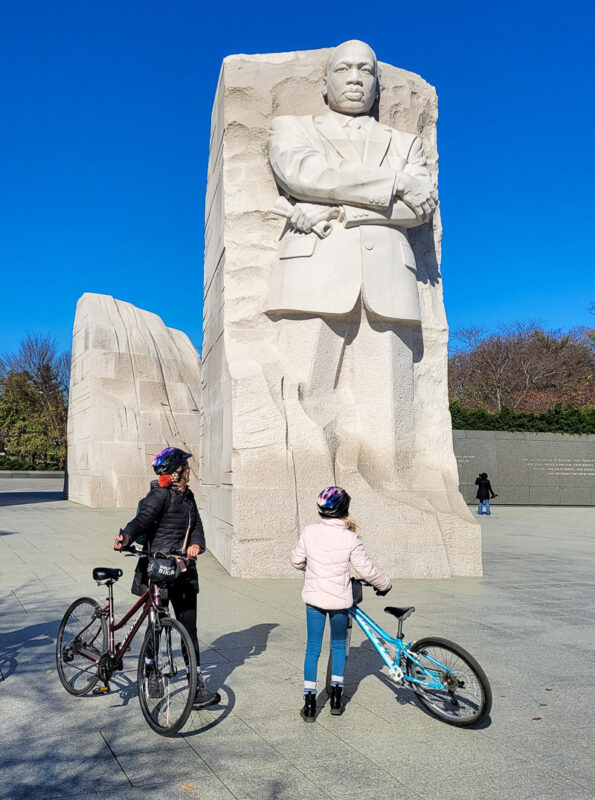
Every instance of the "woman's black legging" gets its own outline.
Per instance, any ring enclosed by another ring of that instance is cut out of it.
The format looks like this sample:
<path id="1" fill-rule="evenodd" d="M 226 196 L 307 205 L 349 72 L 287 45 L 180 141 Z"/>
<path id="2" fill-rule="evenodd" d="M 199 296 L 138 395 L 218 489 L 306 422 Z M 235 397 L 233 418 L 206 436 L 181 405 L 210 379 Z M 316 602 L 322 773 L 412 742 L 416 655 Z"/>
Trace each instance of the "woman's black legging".
<path id="1" fill-rule="evenodd" d="M 200 666 L 200 658 L 199 645 L 197 633 L 197 595 L 192 586 L 185 580 L 178 579 L 168 586 L 168 596 L 173 608 L 176 619 L 185 627 L 189 634 L 195 650 L 197 666 Z"/>

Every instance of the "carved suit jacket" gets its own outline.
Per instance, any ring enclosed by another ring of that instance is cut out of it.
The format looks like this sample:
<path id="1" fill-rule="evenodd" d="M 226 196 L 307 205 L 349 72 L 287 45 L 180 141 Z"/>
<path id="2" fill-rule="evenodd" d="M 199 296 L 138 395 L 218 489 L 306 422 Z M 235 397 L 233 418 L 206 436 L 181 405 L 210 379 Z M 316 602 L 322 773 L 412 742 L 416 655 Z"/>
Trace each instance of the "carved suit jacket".
<path id="1" fill-rule="evenodd" d="M 281 116 L 272 120 L 269 139 L 269 158 L 278 185 L 283 193 L 299 201 L 339 205 L 343 210 L 343 219 L 333 221 L 330 236 L 320 240 L 314 232 L 306 234 L 286 226 L 279 244 L 279 257 L 274 269 L 266 311 L 279 313 L 292 312 L 340 315 L 352 310 L 361 291 L 365 303 L 375 313 L 385 318 L 414 324 L 420 322 L 415 257 L 407 238 L 406 229 L 423 223 L 405 203 L 393 199 L 397 172 L 404 171 L 432 186 L 420 137 L 393 129 L 370 119 L 362 158 L 335 115 L 329 112 L 320 116 Z"/>

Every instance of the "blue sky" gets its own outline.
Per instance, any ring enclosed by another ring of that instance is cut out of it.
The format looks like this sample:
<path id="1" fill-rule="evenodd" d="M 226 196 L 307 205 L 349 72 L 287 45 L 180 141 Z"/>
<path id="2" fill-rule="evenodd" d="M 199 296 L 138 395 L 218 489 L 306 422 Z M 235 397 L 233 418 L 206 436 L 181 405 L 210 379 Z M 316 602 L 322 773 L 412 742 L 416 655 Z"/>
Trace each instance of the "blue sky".
<path id="1" fill-rule="evenodd" d="M 203 221 L 211 107 L 222 57 L 232 53 L 268 52 L 327 47 L 356 36 L 369 42 L 382 60 L 419 73 L 437 88 L 439 100 L 440 197 L 444 225 L 443 272 L 447 312 L 451 328 L 535 319 L 552 329 L 595 324 L 587 306 L 595 298 L 593 229 L 594 21 L 591 2 L 440 2 L 377 4 L 349 2 L 301 3 L 203 3 L 187 0 L 55 0 L 4 0 L 0 6 L 0 75 L 2 188 L 0 192 L 0 256 L 2 266 L 0 352 L 12 351 L 25 333 L 52 333 L 63 350 L 69 348 L 76 301 L 84 291 L 107 293 L 159 314 L 168 325 L 184 329 L 199 348 L 201 344 Z"/>

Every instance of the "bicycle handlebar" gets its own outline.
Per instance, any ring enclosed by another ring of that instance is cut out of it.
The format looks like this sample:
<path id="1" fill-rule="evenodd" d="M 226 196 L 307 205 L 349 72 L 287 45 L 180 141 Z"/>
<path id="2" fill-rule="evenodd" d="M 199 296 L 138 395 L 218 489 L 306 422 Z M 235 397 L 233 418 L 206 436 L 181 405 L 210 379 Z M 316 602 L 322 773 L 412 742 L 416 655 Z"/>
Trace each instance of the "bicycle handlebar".
<path id="1" fill-rule="evenodd" d="M 381 591 L 374 587 L 372 583 L 360 578 L 355 578 L 351 579 L 359 582 L 363 586 L 372 587 L 377 595 L 384 596 L 392 589 L 392 585 L 388 591 Z"/>

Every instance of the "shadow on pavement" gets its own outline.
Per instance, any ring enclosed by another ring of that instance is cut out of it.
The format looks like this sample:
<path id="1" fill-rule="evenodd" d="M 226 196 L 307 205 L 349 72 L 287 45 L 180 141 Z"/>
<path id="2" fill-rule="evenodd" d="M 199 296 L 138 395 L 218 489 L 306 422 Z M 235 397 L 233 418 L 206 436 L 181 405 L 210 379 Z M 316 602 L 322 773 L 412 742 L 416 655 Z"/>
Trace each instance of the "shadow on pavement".
<path id="1" fill-rule="evenodd" d="M 210 681 L 208 676 L 211 670 L 205 670 L 207 685 L 210 690 L 223 692 L 227 699 L 224 706 L 225 697 L 222 703 L 203 710 L 194 715 L 194 720 L 198 718 L 201 723 L 200 727 L 183 731 L 184 738 L 200 734 L 220 724 L 231 712 L 235 704 L 235 694 L 226 682 L 233 671 L 244 664 L 249 659 L 256 658 L 266 650 L 269 636 L 272 630 L 277 627 L 278 623 L 260 623 L 246 629 L 225 634 L 216 639 L 211 645 L 211 649 L 221 654 L 223 657 L 212 671 L 212 677 Z M 213 720 L 208 719 L 212 714 Z"/>
<path id="2" fill-rule="evenodd" d="M 4 492 L 0 493 L 0 507 L 41 503 L 46 503 L 55 502 L 63 500 L 63 492 L 44 491 L 46 492 Z"/>
<path id="3" fill-rule="evenodd" d="M 32 648 L 46 648 L 51 645 L 53 651 L 60 619 L 32 625 L 6 633 L 0 633 L 0 679 L 6 679 L 17 670 L 19 657 L 23 651 Z M 42 669 L 39 665 L 35 664 L 33 671 Z M 31 670 L 31 664 L 26 669 Z"/>

